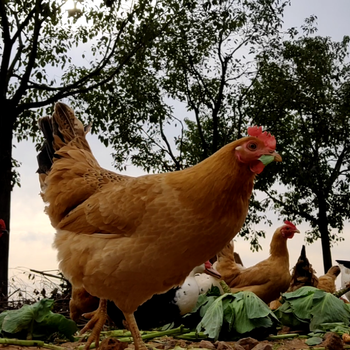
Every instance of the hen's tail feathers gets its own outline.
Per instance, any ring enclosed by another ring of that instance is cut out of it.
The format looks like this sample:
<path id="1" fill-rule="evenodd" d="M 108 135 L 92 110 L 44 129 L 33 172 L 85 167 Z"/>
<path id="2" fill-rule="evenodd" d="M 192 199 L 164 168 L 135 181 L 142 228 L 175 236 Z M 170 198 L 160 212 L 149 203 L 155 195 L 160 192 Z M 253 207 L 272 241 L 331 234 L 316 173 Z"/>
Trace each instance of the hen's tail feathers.
<path id="1" fill-rule="evenodd" d="M 40 152 L 37 157 L 39 178 L 41 186 L 43 187 L 44 181 L 51 168 L 55 158 L 60 158 L 55 152 L 59 150 L 64 146 L 70 144 L 75 146 L 80 149 L 83 149 L 91 153 L 91 150 L 85 136 L 90 130 L 90 126 L 84 127 L 80 120 L 76 118 L 73 110 L 68 106 L 58 101 L 55 105 L 54 112 L 51 118 L 49 115 L 39 119 L 38 125 L 44 136 L 45 140 Z"/>
<path id="2" fill-rule="evenodd" d="M 340 273 L 341 271 L 339 266 L 335 265 L 333 266 L 327 271 L 327 275 L 331 276 L 335 279 Z"/>
<path id="3" fill-rule="evenodd" d="M 73 141 L 75 143 L 79 141 L 80 148 L 82 148 L 90 152 L 91 152 L 90 148 L 85 138 L 85 136 L 89 130 L 89 127 L 85 128 L 79 119 L 75 115 L 73 110 L 68 106 L 62 103 L 58 102 L 55 106 L 54 112 L 52 117 L 53 133 L 58 137 L 54 137 L 54 145 L 55 151 L 59 150 L 62 146 L 69 143 Z"/>
<path id="4" fill-rule="evenodd" d="M 299 259 L 300 260 L 305 261 L 307 260 L 305 246 L 304 244 L 302 247 L 301 253 Z"/>
<path id="5" fill-rule="evenodd" d="M 53 155 L 54 157 L 53 138 L 52 125 L 49 115 L 39 119 L 38 125 L 44 136 L 44 143 L 39 154 L 38 153 L 37 159 L 39 167 L 36 173 L 43 174 L 47 174 L 50 169 L 52 165 Z"/>

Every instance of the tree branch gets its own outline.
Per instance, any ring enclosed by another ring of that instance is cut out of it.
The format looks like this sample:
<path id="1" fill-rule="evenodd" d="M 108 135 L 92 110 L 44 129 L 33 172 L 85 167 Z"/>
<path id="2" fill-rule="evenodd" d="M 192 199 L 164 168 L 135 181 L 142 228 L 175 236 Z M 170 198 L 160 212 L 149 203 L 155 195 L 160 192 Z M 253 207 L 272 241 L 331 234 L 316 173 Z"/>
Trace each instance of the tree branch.
<path id="1" fill-rule="evenodd" d="M 286 203 L 279 199 L 273 196 L 268 192 L 267 191 L 263 191 L 274 203 L 278 203 L 279 205 L 285 209 L 285 211 L 290 211 L 292 214 L 297 215 L 312 223 L 317 224 L 317 219 L 314 218 L 314 217 L 307 213 L 306 212 L 296 211 L 288 206 L 287 207 Z"/>
<path id="2" fill-rule="evenodd" d="M 163 128 L 162 121 L 160 121 L 159 124 L 161 136 L 166 145 L 167 149 L 167 152 L 173 161 L 175 165 L 177 170 L 181 170 L 181 167 L 178 161 L 173 153 L 170 145 L 168 141 L 166 136 L 165 136 Z"/>
<path id="3" fill-rule="evenodd" d="M 121 70 L 139 50 L 146 46 L 150 42 L 156 37 L 169 25 L 171 21 L 169 20 L 157 31 L 146 40 L 143 41 L 141 40 L 120 60 L 118 66 L 110 71 L 108 75 L 100 81 L 85 88 L 82 87 L 86 82 L 94 77 L 99 75 L 101 71 L 101 66 L 97 69 L 94 70 L 86 76 L 72 84 L 62 87 L 54 89 L 53 91 L 58 91 L 56 94 L 44 100 L 36 102 L 24 103 L 19 105 L 17 110 L 20 113 L 27 109 L 43 107 L 44 106 L 55 102 L 61 99 L 90 91 L 95 89 L 103 85 L 109 81 L 121 71 Z M 106 62 L 104 66 L 107 64 Z"/>

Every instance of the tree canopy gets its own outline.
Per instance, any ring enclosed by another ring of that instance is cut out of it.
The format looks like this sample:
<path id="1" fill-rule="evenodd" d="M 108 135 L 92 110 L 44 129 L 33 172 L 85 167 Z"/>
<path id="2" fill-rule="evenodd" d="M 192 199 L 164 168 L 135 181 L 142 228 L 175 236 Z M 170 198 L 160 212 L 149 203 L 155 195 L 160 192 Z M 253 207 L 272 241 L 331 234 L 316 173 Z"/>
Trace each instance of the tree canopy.
<path id="1" fill-rule="evenodd" d="M 242 109 L 253 79 L 256 73 L 255 55 L 263 51 L 273 43 L 279 42 L 283 11 L 288 2 L 284 1 L 227 0 L 214 1 L 192 2 L 190 6 L 184 8 L 180 16 L 170 23 L 166 31 L 155 39 L 152 46 L 137 54 L 123 71 L 108 83 L 72 102 L 78 109 L 82 110 L 92 125 L 93 130 L 99 133 L 101 141 L 113 147 L 116 167 L 122 171 L 129 163 L 150 172 L 179 170 L 195 164 L 209 156 L 224 145 L 246 134 L 247 127 L 251 122 L 251 118 Z M 249 217 L 241 234 L 251 241 L 253 249 L 259 249 L 258 237 L 264 235 L 264 231 L 255 231 L 252 224 L 264 219 L 262 203 L 253 200 Z M 260 178 L 266 183 L 270 183 L 268 175 Z M 81 98 L 85 103 L 86 109 L 82 108 Z M 266 173 L 273 171 L 273 165 Z M 170 6 L 165 1 L 163 6 Z"/>
<path id="2" fill-rule="evenodd" d="M 279 46 L 271 48 L 257 57 L 259 75 L 255 81 L 249 95 L 246 113 L 251 114 L 257 123 L 266 123 L 272 132 L 278 139 L 278 147 L 283 155 L 283 166 L 277 168 L 276 175 L 281 186 L 272 190 L 266 188 L 267 202 L 271 203 L 276 212 L 289 217 L 297 222 L 306 221 L 311 228 L 306 234 L 306 240 L 311 243 L 321 237 L 325 273 L 332 265 L 330 245 L 343 239 L 340 234 L 350 217 L 350 146 L 349 142 L 350 124 L 350 88 L 349 37 L 345 36 L 341 42 L 334 42 L 328 37 L 313 36 L 312 17 L 305 27 L 305 33 L 300 36 L 294 29 L 290 31 L 291 37 Z"/>
<path id="3" fill-rule="evenodd" d="M 0 119 L 0 216 L 10 230 L 10 208 L 12 187 L 19 179 L 15 170 L 17 163 L 12 157 L 12 146 L 14 137 L 19 141 L 29 138 L 37 139 L 37 112 L 41 115 L 58 100 L 88 92 L 107 82 L 119 73 L 137 53 L 145 49 L 169 24 L 184 4 L 176 1 L 173 7 L 169 6 L 165 13 L 161 2 L 142 0 L 133 5 L 128 5 L 121 1 L 81 2 L 76 1 L 73 9 L 64 9 L 65 0 L 55 0 L 51 1 L 41 0 L 30 1 L 22 0 L 10 1 L 0 0 L 0 21 L 2 37 L 0 48 L 0 104 L 3 110 Z M 8 248 L 9 235 L 2 235 L 0 247 L 0 298 L 7 295 Z"/>

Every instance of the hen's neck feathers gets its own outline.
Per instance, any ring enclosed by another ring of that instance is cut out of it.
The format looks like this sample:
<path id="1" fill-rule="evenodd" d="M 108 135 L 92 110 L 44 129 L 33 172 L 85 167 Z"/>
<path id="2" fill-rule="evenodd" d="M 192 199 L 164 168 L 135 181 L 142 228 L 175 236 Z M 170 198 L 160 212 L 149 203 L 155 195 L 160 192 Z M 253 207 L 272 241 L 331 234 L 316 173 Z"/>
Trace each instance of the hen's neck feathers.
<path id="1" fill-rule="evenodd" d="M 250 170 L 249 165 L 239 162 L 235 154 L 235 148 L 241 144 L 247 141 L 248 137 L 236 141 L 225 146 L 208 158 L 194 166 L 181 171 L 168 174 L 167 182 L 181 193 L 180 199 L 185 202 L 195 202 L 198 210 L 204 212 L 216 212 L 216 216 L 227 215 L 228 211 L 235 210 L 246 209 L 253 189 L 255 174 Z M 211 201 L 207 200 L 211 197 Z"/>
<path id="2" fill-rule="evenodd" d="M 270 248 L 270 257 L 279 257 L 286 258 L 289 264 L 289 254 L 287 246 L 287 240 L 281 233 L 281 228 L 278 228 L 275 232 L 271 241 Z"/>

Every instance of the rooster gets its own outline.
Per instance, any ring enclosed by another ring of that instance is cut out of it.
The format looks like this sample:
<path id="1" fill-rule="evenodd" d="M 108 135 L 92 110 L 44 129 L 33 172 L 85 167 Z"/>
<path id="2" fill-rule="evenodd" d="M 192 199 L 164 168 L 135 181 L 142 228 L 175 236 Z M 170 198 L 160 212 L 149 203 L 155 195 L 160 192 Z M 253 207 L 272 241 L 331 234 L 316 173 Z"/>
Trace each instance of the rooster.
<path id="1" fill-rule="evenodd" d="M 86 345 L 86 350 L 94 340 L 98 347 L 100 332 L 107 317 L 107 300 L 112 300 L 123 313 L 129 329 L 132 334 L 136 350 L 146 349 L 134 317 L 135 310 L 155 293 L 162 293 L 182 283 L 193 268 L 208 260 L 224 247 L 240 230 L 245 220 L 256 175 L 262 172 L 267 163 L 283 160 L 275 150 L 276 144 L 275 138 L 260 127 L 248 127 L 248 136 L 226 145 L 210 157 L 192 167 L 180 171 L 132 177 L 118 174 L 101 168 L 92 153 L 86 138 L 87 132 L 70 107 L 59 102 L 55 104 L 53 116 L 39 119 L 39 126 L 46 138 L 42 151 L 38 156 L 42 200 L 47 204 L 45 209 L 56 232 L 53 245 L 58 251 L 59 268 L 76 289 L 82 287 L 90 294 L 100 298 L 99 307 L 83 330 L 93 329 Z"/>
<path id="2" fill-rule="evenodd" d="M 272 238 L 270 246 L 270 257 L 251 267 L 243 268 L 235 263 L 233 256 L 233 245 L 227 245 L 222 251 L 217 254 L 217 262 L 214 266 L 221 275 L 223 280 L 227 283 L 233 293 L 246 290 L 252 291 L 267 304 L 279 297 L 281 292 L 285 292 L 287 290 L 291 280 L 291 276 L 289 270 L 289 255 L 287 247 L 287 240 L 293 237 L 295 233 L 300 233 L 298 229 L 290 221 L 285 221 L 283 226 L 279 227 L 275 232 Z"/>

